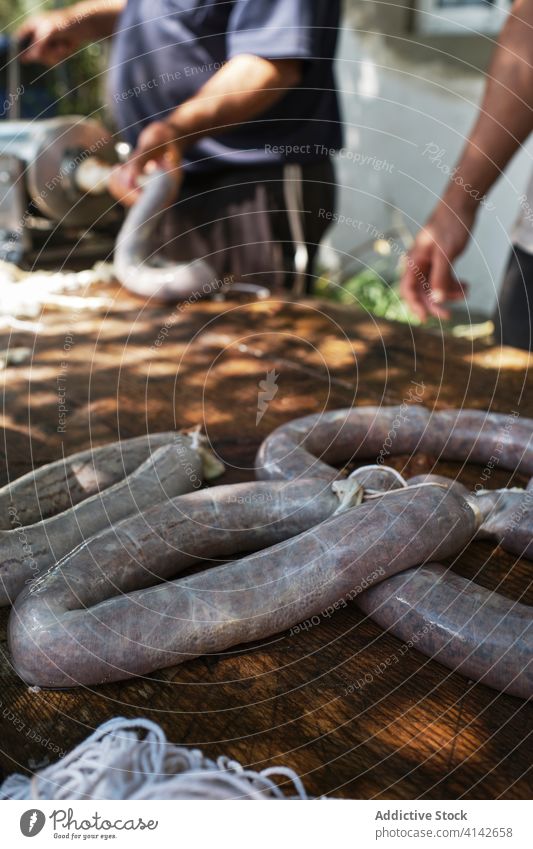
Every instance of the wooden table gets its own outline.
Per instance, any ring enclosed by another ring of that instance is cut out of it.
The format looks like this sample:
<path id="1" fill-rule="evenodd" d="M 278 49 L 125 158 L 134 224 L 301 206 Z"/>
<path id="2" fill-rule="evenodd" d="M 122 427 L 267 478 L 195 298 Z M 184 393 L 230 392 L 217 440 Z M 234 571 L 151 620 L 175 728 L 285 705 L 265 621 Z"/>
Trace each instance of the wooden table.
<path id="1" fill-rule="evenodd" d="M 502 351 L 371 319 L 367 314 L 317 301 L 301 303 L 204 303 L 176 309 L 146 305 L 121 296 L 102 312 L 50 312 L 44 316 L 41 334 L 4 333 L 0 347 L 25 346 L 32 349 L 31 359 L 5 369 L 1 483 L 67 453 L 118 438 L 201 423 L 227 467 L 225 483 L 252 479 L 256 447 L 275 426 L 293 417 L 326 409 L 369 403 L 396 404 L 408 398 L 412 380 L 424 385 L 423 400 L 428 407 L 468 406 L 533 416 L 532 384 L 529 357 L 509 349 Z M 474 684 L 410 649 L 383 674 L 375 673 L 378 665 L 400 651 L 401 643 L 364 618 L 353 605 L 303 634 L 277 636 L 259 645 L 192 662 L 134 682 L 61 692 L 31 692 L 10 669 L 5 637 L 7 611 L 1 611 L 1 765 L 5 773 L 37 768 L 83 739 L 98 723 L 115 716 L 146 716 L 160 723 L 171 741 L 202 748 L 210 757 L 226 753 L 257 770 L 276 763 L 290 765 L 302 776 L 310 793 L 367 798 L 527 798 L 527 771 L 531 761 L 531 709 L 522 701 Z M 517 562 L 501 551 L 476 542 L 456 566 L 462 574 L 531 604 L 530 564 Z M 279 390 L 260 423 L 256 424 L 259 382 L 275 368 Z M 422 471 L 433 466 L 433 457 L 395 458 L 397 468 Z M 473 485 L 479 478 L 480 468 L 438 464 Z M 58 431 L 58 386 L 61 379 L 68 407 L 64 433 Z M 496 468 L 489 486 L 524 482 Z M 372 681 L 346 696 L 348 685 L 370 671 Z"/>

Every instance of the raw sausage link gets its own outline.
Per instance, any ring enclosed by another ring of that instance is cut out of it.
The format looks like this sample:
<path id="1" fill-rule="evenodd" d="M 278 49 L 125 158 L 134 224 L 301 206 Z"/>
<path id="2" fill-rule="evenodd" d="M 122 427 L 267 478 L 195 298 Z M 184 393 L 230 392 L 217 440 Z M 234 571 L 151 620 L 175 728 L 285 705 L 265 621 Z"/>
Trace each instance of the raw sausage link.
<path id="1" fill-rule="evenodd" d="M 198 299 L 216 291 L 217 276 L 213 268 L 202 258 L 189 262 L 170 264 L 154 251 L 154 237 L 157 242 L 162 217 L 176 196 L 181 180 L 175 173 L 164 169 L 157 169 L 147 179 L 139 199 L 130 209 L 117 238 L 114 255 L 115 274 L 123 286 L 132 292 L 143 297 L 152 297 L 158 300 L 175 302 L 188 297 Z"/>
<path id="2" fill-rule="evenodd" d="M 108 444 L 76 453 L 38 468 L 13 481 L 0 489 L 0 530 L 8 530 L 13 526 L 8 509 L 15 506 L 18 519 L 22 525 L 29 525 L 68 509 L 81 501 L 118 482 L 132 472 L 158 448 L 175 441 L 176 433 L 170 432 L 138 437 Z"/>
<path id="3" fill-rule="evenodd" d="M 255 462 L 258 479 L 296 479 L 303 476 L 312 476 L 327 480 L 337 480 L 342 474 L 328 463 L 343 464 L 354 458 L 374 458 L 380 465 L 389 454 L 423 451 L 440 458 L 489 464 L 495 456 L 500 467 L 533 475 L 533 420 L 474 410 L 429 411 L 414 405 L 401 407 L 366 407 L 322 413 L 295 420 L 275 430 L 261 445 Z M 495 539 L 509 552 L 523 556 L 533 556 L 533 500 L 529 486 L 527 492 L 502 491 L 497 499 L 491 492 L 479 500 L 480 508 L 485 508 L 487 523 L 480 534 Z"/>
<path id="4" fill-rule="evenodd" d="M 278 428 L 269 435 L 260 447 L 256 463 L 258 479 L 293 479 L 300 476 L 311 476 L 331 480 L 339 477 L 339 471 L 329 464 L 341 464 L 355 458 L 369 458 L 382 463 L 391 455 L 422 451 L 441 459 L 486 463 L 496 454 L 500 468 L 533 474 L 533 420 L 474 410 L 454 410 L 430 412 L 419 405 L 394 407 L 364 407 L 326 412 L 297 419 Z"/>
<path id="5" fill-rule="evenodd" d="M 533 696 L 533 619 L 530 608 L 477 585 L 438 564 L 430 564 L 393 577 L 358 597 L 356 604 L 378 624 L 406 644 L 453 670 L 493 688 L 524 698 Z M 483 516 L 479 537 L 503 540 L 512 520 L 518 522 L 524 518 L 524 493 L 512 490 L 495 490 L 478 495 L 475 500 Z M 457 480 L 430 474 L 408 479 L 409 486 L 430 482 L 439 483 L 466 497 L 469 495 L 467 488 Z M 374 487 L 385 489 L 391 485 L 385 467 L 380 477 L 373 480 Z M 508 550 L 520 543 L 520 537 L 512 535 L 505 543 Z M 518 554 L 531 554 L 531 532 L 527 544 Z"/>
<path id="6" fill-rule="evenodd" d="M 406 408 L 366 408 L 336 411 L 300 419 L 278 428 L 261 446 L 257 460 L 258 476 L 292 478 L 312 472 L 326 480 L 339 477 L 339 471 L 322 461 L 344 463 L 352 457 L 371 457 L 383 461 L 388 454 L 412 452 L 418 449 L 449 459 L 488 463 L 494 455 L 503 468 L 533 473 L 533 421 L 475 411 L 448 411 L 430 414 L 421 407 Z M 413 570 L 409 577 L 409 596 L 404 598 L 402 575 L 386 581 L 359 597 L 358 605 L 393 634 L 404 640 L 417 631 L 423 631 L 416 648 L 431 658 L 438 646 L 440 662 L 488 685 L 527 698 L 533 694 L 529 666 L 532 654 L 531 609 L 466 582 L 449 571 L 431 571 Z M 480 493 L 475 500 L 482 515 L 479 536 L 495 539 L 511 553 L 533 558 L 533 477 L 526 492 L 507 490 Z M 395 488 L 385 467 L 382 473 L 353 472 L 355 478 L 376 489 Z M 432 482 L 447 486 L 458 495 L 466 496 L 467 490 L 462 484 L 435 474 L 410 479 L 409 485 Z M 428 601 L 424 598 L 432 578 L 438 582 Z M 424 629 L 429 621 L 436 627 L 428 635 Z M 408 606 L 409 616 L 401 619 L 400 615 Z M 455 604 L 460 589 L 465 594 Z"/>
<path id="7" fill-rule="evenodd" d="M 332 517 L 293 538 L 242 559 L 158 586 L 127 592 L 138 585 L 141 574 L 120 567 L 115 558 L 102 568 L 99 581 L 87 574 L 92 559 L 74 554 L 20 595 L 9 619 L 9 641 L 14 668 L 26 682 L 46 687 L 67 687 L 77 684 L 95 684 L 140 675 L 208 653 L 217 653 L 240 643 L 268 637 L 320 612 L 336 601 L 356 597 L 363 579 L 368 585 L 431 558 L 450 556 L 468 542 L 477 530 L 477 515 L 465 499 L 437 485 L 395 493 Z M 192 537 L 188 556 L 230 555 L 239 545 L 233 520 L 228 523 L 232 530 L 221 538 L 204 527 Z M 126 550 L 139 560 L 142 572 L 163 577 L 157 546 L 139 552 L 135 538 Z M 183 498 L 181 502 L 210 495 L 215 498 L 219 517 L 222 513 L 220 499 L 212 491 Z M 244 525 L 242 509 L 236 512 L 238 526 Z M 89 547 L 98 546 L 106 535 L 90 542 Z M 181 549 L 183 534 L 181 528 L 176 538 Z M 208 524 L 212 526 L 212 508 L 207 510 Z M 306 481 L 303 489 L 309 493 L 312 484 Z M 201 501 L 201 516 L 206 505 Z"/>
<path id="8" fill-rule="evenodd" d="M 203 462 L 201 450 L 197 449 L 195 437 L 174 434 L 170 443 L 159 448 L 127 477 L 65 511 L 40 522 L 24 527 L 18 521 L 18 500 L 7 510 L 12 519 L 12 531 L 0 531 L 0 606 L 12 604 L 24 585 L 34 579 L 85 540 L 129 515 L 157 503 L 200 487 L 203 479 Z"/>
<path id="9" fill-rule="evenodd" d="M 414 647 L 423 654 L 464 675 L 499 690 L 524 698 L 533 696 L 533 619 L 530 608 L 489 591 L 437 564 L 432 564 L 395 576 L 362 594 L 356 601 L 358 607 L 382 627 L 406 644 Z M 505 527 L 513 516 L 518 520 L 522 517 L 523 493 L 509 490 L 487 492 L 475 498 L 484 518 L 479 536 L 502 539 Z M 408 480 L 410 486 L 428 482 L 439 483 L 466 497 L 470 494 L 461 482 L 438 475 L 419 475 Z M 374 477 L 373 486 L 384 489 L 391 485 L 387 469 L 383 468 L 380 477 Z M 531 533 L 528 541 L 531 548 Z"/>
<path id="10" fill-rule="evenodd" d="M 397 575 L 363 593 L 357 600 L 357 606 L 383 628 L 399 639 L 449 668 L 486 685 L 522 698 L 530 698 L 533 694 L 533 621 L 530 608 L 487 590 L 437 564 L 430 564 Z"/>

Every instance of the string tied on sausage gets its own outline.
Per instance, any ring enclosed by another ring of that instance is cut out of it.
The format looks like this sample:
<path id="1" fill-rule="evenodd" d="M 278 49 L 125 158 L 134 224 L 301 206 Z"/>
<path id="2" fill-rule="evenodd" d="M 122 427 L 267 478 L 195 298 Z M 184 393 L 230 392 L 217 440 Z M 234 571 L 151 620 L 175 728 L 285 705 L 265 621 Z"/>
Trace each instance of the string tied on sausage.
<path id="1" fill-rule="evenodd" d="M 392 467 L 379 464 L 370 464 L 358 468 L 349 475 L 348 480 L 355 480 L 357 476 L 364 472 L 377 471 L 389 474 L 401 485 L 395 489 L 376 490 L 359 483 L 361 491 L 361 497 L 359 503 L 375 500 L 380 500 L 388 496 L 395 495 L 402 492 L 407 488 L 412 491 L 426 487 L 435 487 L 448 490 L 450 485 L 436 481 L 426 481 L 413 484 L 409 484 L 405 478 L 397 470 Z M 478 527 L 480 527 L 484 519 L 484 515 L 480 507 L 476 502 L 476 495 L 465 496 L 465 500 L 475 514 Z"/>
<path id="2" fill-rule="evenodd" d="M 201 458 L 203 475 L 206 481 L 211 481 L 222 475 L 225 471 L 225 467 L 214 450 L 212 448 L 208 439 L 201 431 L 201 425 L 196 426 L 179 432 L 179 434 L 189 436 L 191 440 L 191 446 L 194 451 L 197 451 Z"/>
<path id="3" fill-rule="evenodd" d="M 391 495 L 397 494 L 406 488 L 413 490 L 428 486 L 448 489 L 447 485 L 439 482 L 423 482 L 411 485 L 406 480 L 397 470 L 390 466 L 379 464 L 369 464 L 358 468 L 349 475 L 348 480 L 353 480 L 363 472 L 372 471 L 378 471 L 390 474 L 397 480 L 400 485 L 397 489 L 377 490 L 360 484 L 363 491 L 362 501 L 373 500 Z"/>
<path id="4" fill-rule="evenodd" d="M 393 476 L 399 483 L 402 488 L 409 486 L 406 480 L 397 470 L 390 466 L 381 464 L 367 464 L 356 469 L 349 475 L 349 479 L 355 478 L 363 472 L 372 471 L 384 472 Z M 376 490 L 368 489 L 367 492 L 376 492 Z"/>

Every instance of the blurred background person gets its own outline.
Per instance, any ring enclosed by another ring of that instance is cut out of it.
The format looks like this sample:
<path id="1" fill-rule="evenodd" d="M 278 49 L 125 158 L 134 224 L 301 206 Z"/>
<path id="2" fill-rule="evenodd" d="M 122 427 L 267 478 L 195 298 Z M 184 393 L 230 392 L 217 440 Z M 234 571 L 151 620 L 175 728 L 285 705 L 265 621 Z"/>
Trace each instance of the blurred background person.
<path id="1" fill-rule="evenodd" d="M 185 174 L 178 207 L 168 215 L 165 235 L 168 255 L 181 262 L 205 257 L 220 276 L 230 275 L 275 289 L 289 288 L 299 295 L 309 288 L 311 271 L 318 245 L 328 225 L 335 202 L 335 182 L 331 157 L 342 144 L 339 111 L 332 70 L 339 22 L 339 0 L 321 3 L 310 0 L 90 0 L 28 19 L 17 34 L 25 46 L 23 59 L 52 66 L 74 53 L 83 43 L 113 36 L 108 82 L 108 102 L 120 133 L 134 148 L 129 162 L 116 173 L 110 188 L 115 197 L 127 205 L 137 200 L 139 176 L 149 162 L 158 162 Z"/>
<path id="2" fill-rule="evenodd" d="M 417 236 L 408 257 L 400 288 L 401 294 L 417 316 L 424 320 L 431 315 L 441 318 L 449 317 L 444 303 L 464 298 L 465 284 L 457 279 L 452 265 L 468 245 L 480 206 L 485 196 L 516 152 L 533 130 L 533 0 L 515 0 L 500 37 L 488 71 L 485 91 L 476 121 L 444 194 L 427 222 Z M 531 350 L 533 337 L 531 324 L 533 305 L 533 178 L 527 192 L 520 200 L 520 214 L 511 236 L 512 247 L 509 261 L 493 320 L 498 341 L 504 344 Z"/>

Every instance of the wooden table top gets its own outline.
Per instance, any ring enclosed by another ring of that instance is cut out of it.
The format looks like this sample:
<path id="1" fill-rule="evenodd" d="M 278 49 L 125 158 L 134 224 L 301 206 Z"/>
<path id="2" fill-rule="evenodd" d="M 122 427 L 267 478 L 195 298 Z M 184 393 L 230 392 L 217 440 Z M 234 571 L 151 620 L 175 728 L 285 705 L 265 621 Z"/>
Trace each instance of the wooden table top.
<path id="1" fill-rule="evenodd" d="M 423 402 L 430 408 L 467 406 L 533 417 L 533 388 L 529 356 L 372 319 L 366 313 L 313 300 L 298 304 L 270 301 L 248 305 L 233 301 L 168 308 L 119 297 L 101 311 L 47 311 L 38 334 L 18 331 L 1 335 L 0 348 L 27 347 L 32 351 L 24 361 L 6 366 L 4 374 L 1 484 L 41 464 L 89 446 L 145 433 L 201 424 L 227 468 L 223 483 L 252 479 L 254 456 L 261 441 L 275 426 L 299 415 L 355 404 L 397 404 L 408 398 L 412 380 L 424 385 Z M 369 683 L 346 696 L 346 686 L 391 657 L 402 645 L 350 606 L 304 633 L 278 635 L 259 645 L 201 659 L 132 682 L 59 692 L 31 691 L 11 671 L 5 638 L 7 611 L 0 611 L 0 765 L 4 773 L 39 768 L 86 737 L 97 724 L 114 716 L 147 716 L 162 725 L 170 741 L 203 749 L 208 756 L 228 754 L 255 770 L 282 763 L 297 770 L 311 794 L 367 798 L 528 798 L 532 716 L 528 704 L 469 681 L 411 649 Z M 531 563 L 519 562 L 485 543 L 472 544 L 455 568 L 486 586 L 531 604 Z M 279 391 L 256 426 L 259 383 L 274 368 Z M 433 457 L 395 458 L 394 465 L 412 473 L 433 467 Z M 439 468 L 473 484 L 479 476 L 479 468 L 439 463 Z M 63 380 L 68 409 L 64 433 L 58 432 L 58 380 Z M 489 486 L 524 483 L 497 467 Z"/>

